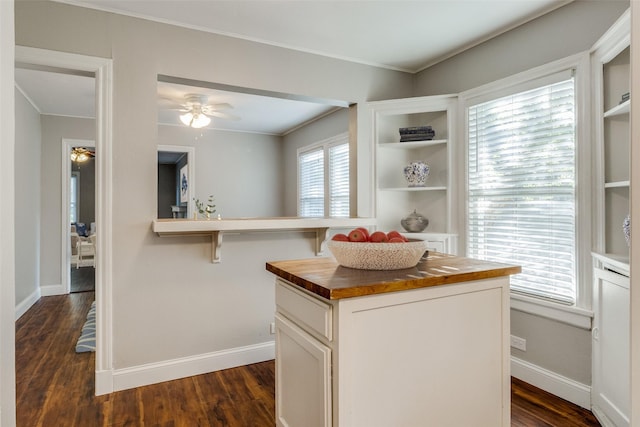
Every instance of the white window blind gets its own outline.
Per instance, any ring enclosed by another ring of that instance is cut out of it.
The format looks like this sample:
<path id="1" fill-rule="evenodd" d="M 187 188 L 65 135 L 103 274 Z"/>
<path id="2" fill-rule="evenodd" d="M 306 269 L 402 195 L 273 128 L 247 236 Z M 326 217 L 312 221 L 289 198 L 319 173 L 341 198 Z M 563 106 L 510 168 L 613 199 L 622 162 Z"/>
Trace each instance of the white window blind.
<path id="1" fill-rule="evenodd" d="M 70 223 L 74 223 L 78 222 L 78 211 L 79 189 L 79 176 L 77 172 L 72 172 L 70 179 L 70 203 L 69 207 L 70 217 Z"/>
<path id="2" fill-rule="evenodd" d="M 349 147 L 347 142 L 329 147 L 329 198 L 330 200 L 329 213 L 331 217 L 349 217 Z"/>
<path id="3" fill-rule="evenodd" d="M 310 217 L 328 216 L 335 217 L 349 217 L 349 151 L 348 134 L 345 133 L 301 149 L 298 153 L 299 182 L 298 207 L 299 216 Z"/>
<path id="4" fill-rule="evenodd" d="M 574 303 L 576 296 L 576 194 L 575 91 L 574 78 L 471 106 L 468 111 L 468 235 L 467 252 L 470 257 L 521 265 L 522 273 L 511 278 L 511 290 L 570 304 Z"/>
<path id="5" fill-rule="evenodd" d="M 321 148 L 306 152 L 299 155 L 299 215 L 305 217 L 313 217 L 324 216 L 324 151 L 322 147 Z"/>

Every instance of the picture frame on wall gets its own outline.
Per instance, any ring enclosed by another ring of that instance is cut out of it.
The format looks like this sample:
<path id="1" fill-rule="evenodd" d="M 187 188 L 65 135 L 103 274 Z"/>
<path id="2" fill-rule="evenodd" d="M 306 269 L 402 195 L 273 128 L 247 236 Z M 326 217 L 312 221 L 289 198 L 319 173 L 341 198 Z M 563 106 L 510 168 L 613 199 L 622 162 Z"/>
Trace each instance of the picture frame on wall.
<path id="1" fill-rule="evenodd" d="M 187 203 L 188 201 L 189 188 L 188 171 L 188 165 L 184 165 L 180 170 L 179 180 L 180 194 L 180 203 Z"/>

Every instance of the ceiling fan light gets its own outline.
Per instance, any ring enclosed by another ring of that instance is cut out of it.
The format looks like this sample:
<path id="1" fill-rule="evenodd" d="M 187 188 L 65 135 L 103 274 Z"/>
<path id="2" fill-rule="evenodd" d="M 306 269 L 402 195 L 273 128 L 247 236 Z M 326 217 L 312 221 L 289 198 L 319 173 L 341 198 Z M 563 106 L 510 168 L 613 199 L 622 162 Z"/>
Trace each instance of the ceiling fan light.
<path id="1" fill-rule="evenodd" d="M 179 116 L 182 123 L 188 126 L 195 128 L 201 128 L 206 126 L 210 124 L 211 120 L 209 117 L 201 113 L 196 113 L 188 112 Z"/>
<path id="2" fill-rule="evenodd" d="M 201 128 L 206 126 L 210 124 L 211 123 L 211 119 L 207 116 L 203 114 L 196 114 L 191 124 L 191 127 L 196 128 Z"/>
<path id="3" fill-rule="evenodd" d="M 76 162 L 84 162 L 88 160 L 92 157 L 93 157 L 93 153 L 84 148 L 80 147 L 76 147 L 71 151 L 70 156 L 71 161 Z"/>

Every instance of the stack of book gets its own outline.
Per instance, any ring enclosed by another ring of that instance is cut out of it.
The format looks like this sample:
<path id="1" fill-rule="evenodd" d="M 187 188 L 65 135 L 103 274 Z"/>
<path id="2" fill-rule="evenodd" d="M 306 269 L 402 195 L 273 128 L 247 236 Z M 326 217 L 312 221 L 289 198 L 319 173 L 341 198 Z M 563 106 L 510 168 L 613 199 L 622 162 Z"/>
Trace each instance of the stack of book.
<path id="1" fill-rule="evenodd" d="M 624 102 L 629 100 L 630 98 L 630 93 L 628 92 L 624 94 L 623 94 L 621 98 L 620 104 L 624 103 Z"/>
<path id="2" fill-rule="evenodd" d="M 435 137 L 435 132 L 431 126 L 418 126 L 416 127 L 407 127 L 399 129 L 400 137 L 400 142 L 431 140 Z"/>

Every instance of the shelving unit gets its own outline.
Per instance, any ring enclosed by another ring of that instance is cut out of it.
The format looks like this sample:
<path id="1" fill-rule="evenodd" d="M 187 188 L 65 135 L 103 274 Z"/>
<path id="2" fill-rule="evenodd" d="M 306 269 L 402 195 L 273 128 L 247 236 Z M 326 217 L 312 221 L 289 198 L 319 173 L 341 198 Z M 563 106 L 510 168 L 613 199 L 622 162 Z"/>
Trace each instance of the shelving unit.
<path id="1" fill-rule="evenodd" d="M 595 203 L 596 208 L 593 262 L 593 303 L 592 352 L 592 410 L 603 426 L 629 426 L 630 401 L 629 390 L 629 303 L 629 248 L 623 232 L 623 221 L 629 212 L 630 174 L 630 101 L 622 101 L 622 95 L 630 91 L 630 18 L 628 10 L 597 43 L 592 55 L 594 122 L 596 174 L 596 186 Z"/>
<path id="2" fill-rule="evenodd" d="M 394 229 L 404 232 L 399 221 L 415 210 L 429 219 L 429 225 L 424 233 L 413 235 L 433 243 L 433 248 L 444 249 L 451 253 L 457 253 L 457 236 L 452 229 L 452 192 L 453 186 L 451 170 L 452 160 L 451 147 L 455 136 L 454 125 L 456 97 L 449 95 L 444 96 L 420 97 L 368 103 L 372 113 L 375 159 L 375 189 L 377 229 L 386 231 Z M 430 169 L 429 176 L 424 187 L 409 187 L 404 177 L 404 167 L 414 161 L 422 161 L 428 164 Z M 430 125 L 435 132 L 435 140 L 400 142 L 399 128 Z"/>

